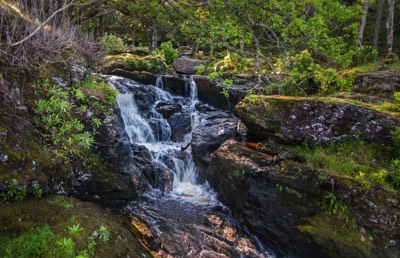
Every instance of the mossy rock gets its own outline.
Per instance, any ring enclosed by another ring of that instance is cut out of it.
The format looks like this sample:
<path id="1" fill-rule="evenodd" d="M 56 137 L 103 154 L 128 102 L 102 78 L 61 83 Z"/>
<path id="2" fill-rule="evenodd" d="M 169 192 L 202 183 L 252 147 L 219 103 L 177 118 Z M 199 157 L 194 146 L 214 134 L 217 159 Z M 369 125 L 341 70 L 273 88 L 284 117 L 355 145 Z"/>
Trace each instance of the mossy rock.
<path id="1" fill-rule="evenodd" d="M 126 54 L 114 55 L 109 55 L 104 58 L 103 64 L 100 70 L 106 73 L 112 73 L 113 70 L 117 69 L 121 69 L 125 70 L 129 72 L 136 71 L 140 71 L 138 72 L 144 71 L 149 72 L 155 74 L 164 73 L 168 71 L 168 66 L 164 62 L 160 56 L 151 56 L 151 55 L 143 57 L 131 54 L 125 53 Z"/>
<path id="2" fill-rule="evenodd" d="M 109 241 L 105 242 L 97 240 L 95 255 L 97 257 L 108 257 L 112 256 L 119 257 L 152 257 L 151 253 L 141 243 L 141 234 L 129 225 L 131 219 L 117 211 L 91 203 L 82 201 L 72 198 L 59 196 L 40 199 L 33 199 L 19 203 L 8 205 L 1 204 L 0 223 L 0 249 L 5 250 L 7 244 L 2 242 L 2 237 L 15 238 L 13 237 L 23 236 L 26 231 L 34 227 L 41 227 L 48 225 L 53 233 L 61 238 L 64 237 L 74 239 L 75 243 L 76 249 L 81 250 L 86 248 L 88 237 L 101 226 L 105 227 L 109 233 Z M 79 224 L 82 229 L 78 240 L 67 233 L 67 228 Z"/>
<path id="3" fill-rule="evenodd" d="M 324 144 L 331 141 L 336 141 L 348 137 L 358 137 L 368 142 L 386 144 L 392 144 L 391 132 L 400 124 L 399 114 L 378 111 L 374 108 L 366 104 L 354 103 L 349 100 L 331 98 L 270 96 L 256 95 L 249 95 L 235 107 L 236 113 L 251 133 L 262 140 L 270 138 L 286 144 L 298 144 L 304 142 L 308 142 L 312 144 Z"/>

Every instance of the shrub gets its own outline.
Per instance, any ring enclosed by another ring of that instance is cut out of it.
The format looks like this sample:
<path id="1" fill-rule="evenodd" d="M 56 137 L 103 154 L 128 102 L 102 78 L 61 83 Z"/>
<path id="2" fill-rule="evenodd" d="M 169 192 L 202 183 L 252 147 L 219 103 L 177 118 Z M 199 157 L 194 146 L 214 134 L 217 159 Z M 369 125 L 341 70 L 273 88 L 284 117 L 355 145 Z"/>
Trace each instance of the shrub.
<path id="1" fill-rule="evenodd" d="M 297 54 L 287 58 L 278 60 L 276 64 L 276 68 L 278 72 L 288 74 L 285 77 L 285 87 L 292 88 L 296 87 L 302 91 L 305 95 L 304 87 L 303 85 L 307 85 L 311 81 L 316 84 L 318 93 L 323 95 L 341 91 L 350 91 L 353 81 L 353 77 L 342 78 L 334 68 L 329 68 L 325 69 L 315 62 L 311 54 L 307 49 Z"/>
<path id="2" fill-rule="evenodd" d="M 46 137 L 56 149 L 58 154 L 63 157 L 67 157 L 67 154 L 83 154 L 91 149 L 94 142 L 94 137 L 95 129 L 101 125 L 98 120 L 95 126 L 90 126 L 90 123 L 85 120 L 86 114 L 89 109 L 99 118 L 106 116 L 115 105 L 116 90 L 111 89 L 106 83 L 97 83 L 90 77 L 82 83 L 86 93 L 76 86 L 68 88 L 54 85 L 50 85 L 48 81 L 44 81 L 37 83 L 34 87 L 37 99 L 34 103 L 33 111 L 37 115 L 34 120 L 38 124 L 46 131 Z M 86 94 L 90 94 L 94 98 L 89 101 Z"/>
<path id="3" fill-rule="evenodd" d="M 167 64 L 172 64 L 179 56 L 178 51 L 174 49 L 171 42 L 169 41 L 161 44 L 161 54 Z"/>
<path id="4" fill-rule="evenodd" d="M 112 34 L 108 34 L 104 36 L 103 36 L 100 42 L 105 48 L 106 52 L 110 54 L 117 54 L 126 51 L 127 47 L 122 39 Z"/>

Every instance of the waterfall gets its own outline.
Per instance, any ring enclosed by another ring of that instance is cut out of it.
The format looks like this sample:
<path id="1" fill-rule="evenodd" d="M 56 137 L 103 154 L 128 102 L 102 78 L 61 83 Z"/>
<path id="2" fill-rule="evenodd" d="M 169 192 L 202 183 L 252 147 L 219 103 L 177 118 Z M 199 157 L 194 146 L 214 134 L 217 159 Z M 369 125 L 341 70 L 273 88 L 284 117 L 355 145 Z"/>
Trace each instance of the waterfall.
<path id="1" fill-rule="evenodd" d="M 125 130 L 129 137 L 132 144 L 137 144 L 145 146 L 152 154 L 153 161 L 167 167 L 173 171 L 174 175 L 172 194 L 196 202 L 216 202 L 215 194 L 210 188 L 207 183 L 202 185 L 198 184 L 197 179 L 197 173 L 194 164 L 191 152 L 191 147 L 183 151 L 181 146 L 186 146 L 191 140 L 192 131 L 183 137 L 183 142 L 175 142 L 171 141 L 171 128 L 167 120 L 159 113 L 155 109 L 157 105 L 160 101 L 166 101 L 182 105 L 182 109 L 190 113 L 191 126 L 192 130 L 198 123 L 198 116 L 195 106 L 198 101 L 197 92 L 197 86 L 192 77 L 184 77 L 187 92 L 184 97 L 180 96 L 174 96 L 163 89 L 163 85 L 161 77 L 158 78 L 155 86 L 147 85 L 143 85 L 131 80 L 125 78 L 114 76 L 109 77 L 109 78 L 109 83 L 121 91 L 117 98 L 117 102 L 124 125 Z M 147 114 L 141 113 L 135 100 L 135 96 L 130 89 L 140 88 L 147 91 L 155 97 L 155 101 Z"/>

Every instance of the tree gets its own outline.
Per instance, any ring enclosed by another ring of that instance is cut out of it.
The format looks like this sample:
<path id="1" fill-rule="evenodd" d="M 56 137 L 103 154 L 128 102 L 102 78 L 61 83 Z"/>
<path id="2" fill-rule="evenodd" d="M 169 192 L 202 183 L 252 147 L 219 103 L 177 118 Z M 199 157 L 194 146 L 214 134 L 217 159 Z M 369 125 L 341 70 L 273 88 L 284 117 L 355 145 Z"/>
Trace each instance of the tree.
<path id="1" fill-rule="evenodd" d="M 361 46 L 363 42 L 363 36 L 366 23 L 368 13 L 369 5 L 369 0 L 364 0 L 363 3 L 363 13 L 359 28 L 358 41 L 359 46 Z"/>
<path id="2" fill-rule="evenodd" d="M 395 0 L 388 0 L 388 9 L 387 28 L 387 48 L 389 53 L 392 53 L 393 49 L 393 42 L 394 24 L 394 12 Z"/>
<path id="3" fill-rule="evenodd" d="M 376 18 L 375 25 L 374 36 L 373 41 L 373 45 L 374 49 L 378 50 L 378 45 L 380 30 L 381 21 L 382 17 L 383 4 L 383 0 L 378 0 L 378 6 Z"/>

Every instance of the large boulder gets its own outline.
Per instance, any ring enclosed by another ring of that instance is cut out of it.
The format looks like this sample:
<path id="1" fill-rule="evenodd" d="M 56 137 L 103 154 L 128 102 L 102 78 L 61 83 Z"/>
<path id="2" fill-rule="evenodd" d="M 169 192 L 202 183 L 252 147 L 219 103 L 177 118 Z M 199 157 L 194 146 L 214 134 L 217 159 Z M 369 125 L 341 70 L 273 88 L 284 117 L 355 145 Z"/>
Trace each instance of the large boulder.
<path id="1" fill-rule="evenodd" d="M 331 216 L 321 208 L 321 202 L 332 190 L 328 181 L 317 180 L 318 172 L 296 161 L 301 159 L 295 156 L 287 156 L 287 147 L 281 148 L 274 148 L 278 155 L 270 155 L 248 148 L 245 144 L 232 140 L 228 140 L 213 154 L 206 178 L 213 188 L 218 192 L 220 200 L 242 218 L 247 227 L 267 246 L 273 249 L 278 257 L 396 257 L 400 250 L 400 246 L 397 241 L 400 229 L 397 216 L 399 204 L 399 193 L 377 188 L 366 191 L 358 187 L 353 183 L 347 182 L 348 178 L 336 178 L 334 195 L 339 199 L 348 204 L 350 214 L 348 218 L 351 223 L 337 214 L 341 211 L 335 210 L 336 218 Z M 372 238 L 366 233 L 380 231 Z"/>
<path id="2" fill-rule="evenodd" d="M 387 113 L 380 112 L 366 106 L 352 104 L 340 99 L 328 98 L 312 98 L 290 97 L 268 96 L 258 96 L 252 95 L 247 97 L 234 108 L 241 120 L 252 134 L 262 139 L 271 138 L 284 143 L 293 144 L 306 141 L 315 144 L 322 144 L 348 137 L 358 137 L 367 142 L 390 144 L 392 141 L 391 132 L 400 124 L 400 120 L 397 116 Z"/>
<path id="3" fill-rule="evenodd" d="M 184 74 L 192 75 L 197 73 L 197 67 L 202 64 L 204 64 L 204 61 L 198 59 L 194 59 L 185 57 L 181 57 L 174 61 L 173 64 L 172 64 L 175 69 L 177 73 Z"/>
<path id="4" fill-rule="evenodd" d="M 353 87 L 353 91 L 367 93 L 387 93 L 391 94 L 395 91 L 400 91 L 400 72 L 396 70 L 391 71 L 377 71 L 368 73 L 360 74 L 356 79 Z"/>
<path id="5" fill-rule="evenodd" d="M 211 108 L 207 109 L 198 105 L 197 109 L 203 110 L 200 113 L 199 124 L 194 129 L 192 135 L 192 143 L 191 141 L 193 158 L 200 176 L 204 174 L 208 167 L 211 158 L 211 154 L 221 146 L 226 140 L 234 138 L 237 136 L 237 129 L 238 119 L 231 115 L 222 111 Z"/>

